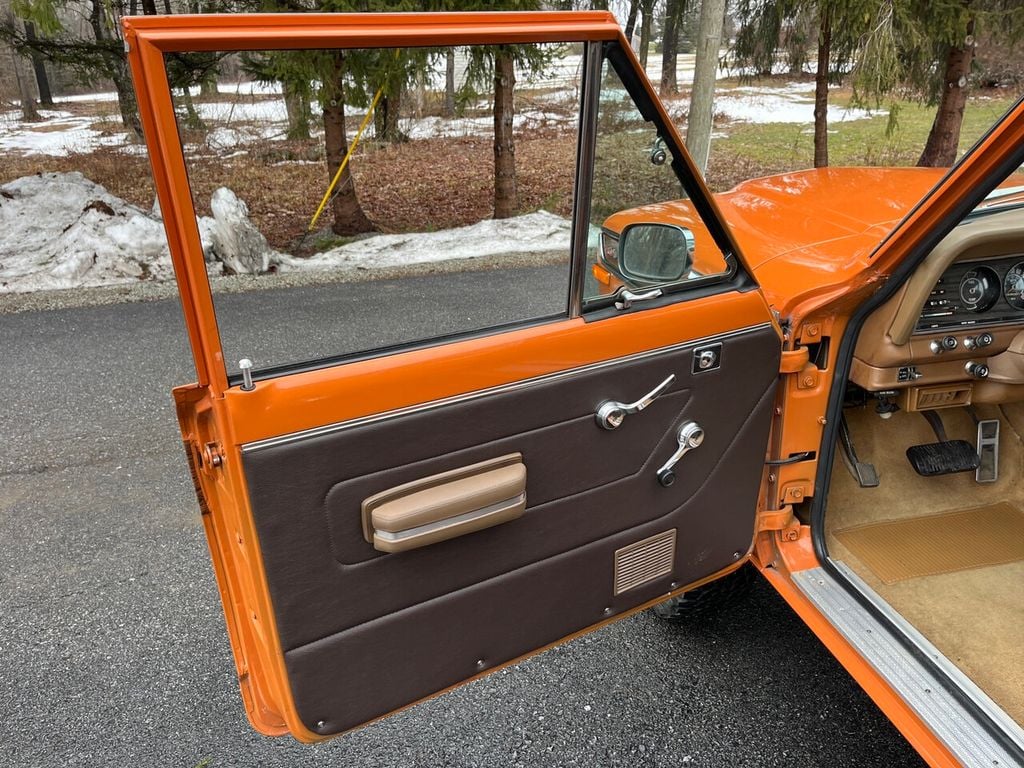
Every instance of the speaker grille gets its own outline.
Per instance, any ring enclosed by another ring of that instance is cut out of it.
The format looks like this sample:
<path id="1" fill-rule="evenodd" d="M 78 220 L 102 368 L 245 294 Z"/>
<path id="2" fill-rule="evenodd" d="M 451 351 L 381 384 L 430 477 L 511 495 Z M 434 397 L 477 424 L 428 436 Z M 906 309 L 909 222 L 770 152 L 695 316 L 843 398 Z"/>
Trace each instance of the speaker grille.
<path id="1" fill-rule="evenodd" d="M 674 528 L 622 548 L 615 552 L 614 577 L 614 595 L 620 594 L 671 573 L 673 568 L 676 538 L 676 530 Z"/>

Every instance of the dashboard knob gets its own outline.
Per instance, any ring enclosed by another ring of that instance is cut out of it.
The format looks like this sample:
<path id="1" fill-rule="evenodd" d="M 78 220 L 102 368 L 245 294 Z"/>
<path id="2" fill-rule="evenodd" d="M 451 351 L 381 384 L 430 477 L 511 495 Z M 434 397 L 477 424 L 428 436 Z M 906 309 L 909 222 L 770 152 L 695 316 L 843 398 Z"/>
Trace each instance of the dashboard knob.
<path id="1" fill-rule="evenodd" d="M 964 338 L 963 343 L 964 347 L 969 350 L 975 349 L 979 345 L 978 340 L 974 337 L 968 336 Z"/>
<path id="2" fill-rule="evenodd" d="M 944 349 L 940 340 L 932 340 L 929 344 L 930 351 L 934 354 L 938 355 L 943 353 Z"/>
<path id="3" fill-rule="evenodd" d="M 989 369 L 987 365 L 982 363 L 977 363 L 969 361 L 965 365 L 965 369 L 968 374 L 974 378 L 981 379 L 987 378 L 989 374 Z"/>
<path id="4" fill-rule="evenodd" d="M 977 335 L 976 342 L 979 347 L 986 347 L 990 345 L 994 342 L 994 338 L 991 333 L 985 332 Z"/>
<path id="5" fill-rule="evenodd" d="M 942 345 L 943 349 L 950 351 L 957 349 L 958 343 L 956 337 L 951 335 L 946 335 L 942 340 Z"/>

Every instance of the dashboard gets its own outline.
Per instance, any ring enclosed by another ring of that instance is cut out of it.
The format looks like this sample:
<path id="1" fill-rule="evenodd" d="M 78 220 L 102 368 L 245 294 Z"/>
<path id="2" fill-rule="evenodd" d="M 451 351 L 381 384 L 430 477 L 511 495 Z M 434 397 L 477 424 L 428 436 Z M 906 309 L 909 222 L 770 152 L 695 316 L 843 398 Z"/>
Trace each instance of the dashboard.
<path id="1" fill-rule="evenodd" d="M 1024 322 L 1024 253 L 1002 258 L 956 262 L 943 273 L 928 296 L 915 327 L 915 333 L 926 333 L 938 330 L 954 329 L 982 325 Z"/>
<path id="2" fill-rule="evenodd" d="M 868 318 L 857 341 L 850 380 L 870 392 L 893 398 L 906 410 L 923 410 L 984 402 L 994 403 L 1024 400 L 1024 206 L 1016 205 L 969 217 L 946 236 L 918 266 L 897 292 Z"/>

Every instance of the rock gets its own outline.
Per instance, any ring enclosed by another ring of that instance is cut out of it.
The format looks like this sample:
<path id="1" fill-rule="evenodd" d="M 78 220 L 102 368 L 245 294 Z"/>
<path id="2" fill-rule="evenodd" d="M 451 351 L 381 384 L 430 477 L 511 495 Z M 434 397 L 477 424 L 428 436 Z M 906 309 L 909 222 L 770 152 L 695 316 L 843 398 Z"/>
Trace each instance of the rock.
<path id="1" fill-rule="evenodd" d="M 279 255 L 269 245 L 266 239 L 250 220 L 247 206 L 230 189 L 222 187 L 213 192 L 210 205 L 213 216 L 213 225 L 210 232 L 211 240 L 210 254 L 224 264 L 227 272 L 238 274 L 256 274 L 266 272 Z"/>

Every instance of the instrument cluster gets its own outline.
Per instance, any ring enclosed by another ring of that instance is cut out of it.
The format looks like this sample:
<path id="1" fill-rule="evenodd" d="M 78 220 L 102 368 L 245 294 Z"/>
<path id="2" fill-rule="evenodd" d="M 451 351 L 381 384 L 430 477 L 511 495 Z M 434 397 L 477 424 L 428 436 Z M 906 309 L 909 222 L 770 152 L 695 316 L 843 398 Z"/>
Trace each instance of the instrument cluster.
<path id="1" fill-rule="evenodd" d="M 984 325 L 1024 321 L 1024 254 L 972 262 L 956 262 L 949 267 L 935 285 L 925 304 L 916 326 L 917 333 L 975 325 Z"/>

